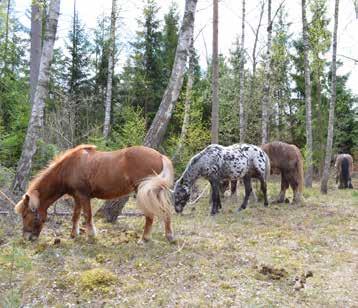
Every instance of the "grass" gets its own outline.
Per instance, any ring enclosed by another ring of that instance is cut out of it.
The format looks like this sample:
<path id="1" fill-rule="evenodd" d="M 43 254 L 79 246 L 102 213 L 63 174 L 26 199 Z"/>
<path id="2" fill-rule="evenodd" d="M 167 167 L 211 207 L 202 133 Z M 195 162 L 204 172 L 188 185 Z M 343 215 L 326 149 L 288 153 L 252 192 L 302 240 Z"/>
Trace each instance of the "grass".
<path id="1" fill-rule="evenodd" d="M 163 234 L 163 226 L 156 222 L 152 236 L 152 241 L 144 245 L 137 244 L 144 222 L 143 217 L 121 217 L 114 225 L 96 221 L 98 235 L 95 241 L 90 241 L 83 235 L 75 240 L 70 240 L 70 217 L 52 217 L 37 243 L 23 242 L 20 237 L 21 223 L 17 218 L 14 226 L 7 217 L 0 220 L 0 296 L 0 306 L 15 307 L 19 305 L 63 307 L 72 304 L 83 306 L 101 306 L 148 307 L 171 306 L 183 307 L 232 306 L 268 306 L 353 307 L 358 305 L 357 281 L 358 247 L 358 190 L 338 190 L 332 187 L 328 195 L 321 195 L 316 183 L 313 188 L 304 191 L 305 202 L 300 206 L 285 204 L 280 205 L 272 204 L 266 209 L 261 203 L 250 203 L 245 211 L 237 212 L 238 205 L 229 198 L 225 201 L 222 212 L 214 217 L 209 216 L 208 197 L 203 198 L 194 206 L 187 206 L 183 215 L 173 215 L 173 223 L 177 242 L 174 246 L 167 242 Z M 272 197 L 279 191 L 279 183 L 270 183 L 269 191 Z M 54 243 L 55 237 L 61 241 Z M 356 178 L 353 184 L 358 187 Z"/>

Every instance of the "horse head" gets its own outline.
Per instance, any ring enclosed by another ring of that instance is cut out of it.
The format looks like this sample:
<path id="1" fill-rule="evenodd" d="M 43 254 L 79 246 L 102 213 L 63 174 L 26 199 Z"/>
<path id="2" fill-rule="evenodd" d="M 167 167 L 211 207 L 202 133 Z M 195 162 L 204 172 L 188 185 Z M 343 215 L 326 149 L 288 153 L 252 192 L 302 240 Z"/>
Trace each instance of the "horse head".
<path id="1" fill-rule="evenodd" d="M 17 204 L 15 207 L 15 212 L 22 216 L 23 222 L 23 237 L 27 240 L 32 240 L 32 241 L 37 239 L 42 229 L 44 223 L 46 219 L 47 212 L 45 211 L 43 212 L 39 210 L 40 202 L 39 193 L 36 189 L 35 191 L 27 192 Z"/>
<path id="2" fill-rule="evenodd" d="M 183 210 L 186 204 L 189 199 L 190 195 L 190 188 L 186 185 L 184 183 L 183 179 L 179 179 L 176 183 L 174 187 L 174 204 L 175 210 L 177 213 L 181 213 Z"/>

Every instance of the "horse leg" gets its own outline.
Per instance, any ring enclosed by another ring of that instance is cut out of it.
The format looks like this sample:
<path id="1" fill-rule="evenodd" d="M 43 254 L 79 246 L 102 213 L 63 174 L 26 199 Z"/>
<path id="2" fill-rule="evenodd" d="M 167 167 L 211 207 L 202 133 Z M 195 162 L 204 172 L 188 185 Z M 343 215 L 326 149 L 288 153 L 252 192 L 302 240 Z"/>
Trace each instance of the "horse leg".
<path id="1" fill-rule="evenodd" d="M 250 195 L 252 191 L 251 181 L 251 177 L 247 175 L 246 174 L 243 178 L 244 185 L 245 189 L 245 193 L 244 200 L 241 206 L 241 207 L 237 210 L 240 211 L 246 208 Z"/>
<path id="2" fill-rule="evenodd" d="M 348 180 L 348 187 L 349 189 L 353 189 L 353 187 L 351 177 L 349 177 Z"/>
<path id="3" fill-rule="evenodd" d="M 138 242 L 143 243 L 149 241 L 150 237 L 150 233 L 152 228 L 153 222 L 153 217 L 145 216 L 145 224 L 143 234 L 141 240 Z"/>
<path id="4" fill-rule="evenodd" d="M 237 189 L 237 179 L 233 180 L 231 182 L 231 196 L 236 195 Z"/>
<path id="5" fill-rule="evenodd" d="M 92 212 L 90 200 L 88 197 L 82 197 L 82 208 L 84 213 L 85 219 L 86 232 L 88 236 L 93 237 L 97 236 L 96 235 L 96 229 L 93 222 Z"/>
<path id="6" fill-rule="evenodd" d="M 219 212 L 218 211 L 219 207 L 221 208 L 220 196 L 220 192 L 219 185 L 220 185 L 219 180 L 215 179 L 211 179 L 210 181 L 211 185 L 212 195 L 212 204 L 211 215 L 214 215 Z"/>
<path id="7" fill-rule="evenodd" d="M 170 217 L 166 217 L 164 220 L 165 227 L 165 231 L 166 237 L 169 242 L 174 242 L 175 240 L 173 234 L 173 232 L 171 226 L 171 219 Z"/>
<path id="8" fill-rule="evenodd" d="M 72 221 L 73 225 L 71 233 L 71 238 L 74 238 L 79 235 L 79 222 L 81 210 L 81 204 L 76 202 L 74 207 L 73 212 Z"/>
<path id="9" fill-rule="evenodd" d="M 288 190 L 289 185 L 287 177 L 287 175 L 285 175 L 284 171 L 281 171 L 281 190 L 277 200 L 277 203 L 283 203 L 285 200 L 285 195 L 287 188 Z"/>
<path id="10" fill-rule="evenodd" d="M 267 189 L 267 184 L 265 180 L 263 179 L 265 178 L 260 177 L 260 187 L 264 197 L 264 206 L 266 207 L 268 206 Z"/>

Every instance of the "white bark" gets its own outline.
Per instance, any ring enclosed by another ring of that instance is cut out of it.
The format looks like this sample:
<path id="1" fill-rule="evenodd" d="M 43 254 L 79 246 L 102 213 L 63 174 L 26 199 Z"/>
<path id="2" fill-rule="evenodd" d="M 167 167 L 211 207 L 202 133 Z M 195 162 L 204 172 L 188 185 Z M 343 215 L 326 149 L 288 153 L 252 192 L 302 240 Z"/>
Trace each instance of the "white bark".
<path id="1" fill-rule="evenodd" d="M 190 121 L 191 98 L 193 82 L 194 66 L 194 41 L 192 37 L 189 49 L 189 61 L 188 76 L 184 106 L 184 115 L 181 133 L 178 146 L 176 150 L 176 152 L 173 158 L 173 161 L 176 161 L 181 156 L 182 150 L 184 146 L 185 140 L 187 136 L 187 132 L 189 127 Z"/>
<path id="2" fill-rule="evenodd" d="M 45 100 L 48 94 L 48 87 L 50 67 L 53 55 L 53 49 L 56 35 L 58 20 L 60 9 L 60 0 L 51 0 L 49 7 L 49 14 L 46 29 L 40 64 L 39 74 L 32 109 L 31 115 L 21 156 L 18 165 L 13 185 L 13 190 L 18 191 L 23 191 L 26 189 L 26 185 L 30 172 L 32 163 L 32 159 L 36 151 L 37 142 L 39 138 L 40 130 L 43 126 L 44 109 L 45 105 Z"/>
<path id="3" fill-rule="evenodd" d="M 309 54 L 308 27 L 306 15 L 306 0 L 302 0 L 302 15 L 303 37 L 304 61 L 305 90 L 305 95 L 306 117 L 306 162 L 307 168 L 306 172 L 305 185 L 307 187 L 312 187 L 313 167 L 313 162 L 312 158 L 313 148 L 312 125 L 311 97 L 311 82 L 310 77 Z"/>
<path id="4" fill-rule="evenodd" d="M 262 144 L 268 143 L 268 124 L 269 120 L 268 109 L 270 105 L 270 79 L 271 75 L 270 71 L 271 59 L 272 34 L 271 6 L 271 0 L 268 0 L 268 15 L 267 38 L 267 48 L 265 62 L 264 74 L 265 76 L 263 92 L 262 109 Z"/>
<path id="5" fill-rule="evenodd" d="M 30 101 L 33 105 L 34 98 L 37 82 L 39 71 L 41 56 L 41 47 L 42 25 L 42 10 L 40 4 L 38 0 L 33 0 L 31 7 L 31 39 L 30 62 L 30 85 L 31 89 L 30 94 Z"/>
<path id="6" fill-rule="evenodd" d="M 242 3 L 242 24 L 241 43 L 240 64 L 239 79 L 240 77 L 239 98 L 239 122 L 240 128 L 240 143 L 243 143 L 245 138 L 245 124 L 244 91 L 244 66 L 245 58 L 244 54 L 245 30 L 245 0 L 243 0 Z"/>
<path id="7" fill-rule="evenodd" d="M 332 70 L 331 96 L 329 114 L 328 128 L 326 148 L 326 153 L 321 183 L 321 192 L 326 194 L 328 190 L 327 185 L 329 177 L 329 173 L 332 153 L 332 149 L 334 132 L 335 106 L 336 100 L 336 65 L 337 43 L 338 16 L 339 10 L 339 0 L 335 1 L 334 25 L 333 36 L 332 57 L 331 72 Z"/>
<path id="8" fill-rule="evenodd" d="M 163 139 L 174 108 L 182 86 L 186 62 L 190 43 L 193 33 L 194 22 L 197 0 L 186 0 L 185 10 L 182 24 L 180 30 L 176 52 L 171 76 L 161 102 L 157 113 L 145 138 L 144 145 L 156 148 L 159 146 Z"/>
<path id="9" fill-rule="evenodd" d="M 105 116 L 104 121 L 103 134 L 104 138 L 108 138 L 109 133 L 110 129 L 111 107 L 112 93 L 112 86 L 114 66 L 115 50 L 115 38 L 116 16 L 116 0 L 112 0 L 111 26 L 110 35 L 109 53 L 108 66 L 108 71 L 107 84 L 105 104 Z"/>
<path id="10" fill-rule="evenodd" d="M 219 141 L 219 108 L 218 85 L 219 72 L 218 57 L 218 0 L 213 0 L 213 41 L 212 64 L 212 102 L 211 125 L 211 133 L 212 143 L 217 144 Z"/>

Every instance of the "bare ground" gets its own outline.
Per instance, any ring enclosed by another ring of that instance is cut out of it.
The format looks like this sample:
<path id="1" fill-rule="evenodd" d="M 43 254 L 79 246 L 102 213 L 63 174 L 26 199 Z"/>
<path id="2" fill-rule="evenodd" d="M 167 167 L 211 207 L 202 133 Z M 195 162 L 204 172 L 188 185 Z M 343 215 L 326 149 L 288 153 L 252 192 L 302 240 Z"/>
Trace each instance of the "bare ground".
<path id="1" fill-rule="evenodd" d="M 174 227 L 178 243 L 173 245 L 166 243 L 161 223 L 155 225 L 152 236 L 153 240 L 145 245 L 136 244 L 144 224 L 143 217 L 121 217 L 114 225 L 96 221 L 98 232 L 96 240 L 89 240 L 83 235 L 75 240 L 70 240 L 70 216 L 50 216 L 50 220 L 37 243 L 26 243 L 21 238 L 21 222 L 12 215 L 0 215 L 0 306 L 15 307 L 20 305 L 65 307 L 72 306 L 110 307 L 114 306 L 143 307 L 173 306 L 180 307 L 222 307 L 226 306 L 243 307 L 253 306 L 316 307 L 358 307 L 358 190 L 336 190 L 332 183 L 329 195 L 321 196 L 317 182 L 313 189 L 305 189 L 304 203 L 300 206 L 290 204 L 272 205 L 265 209 L 261 203 L 250 203 L 245 211 L 237 213 L 238 204 L 229 198 L 225 202 L 223 211 L 214 217 L 209 216 L 208 197 L 203 198 L 194 206 L 187 206 L 184 215 L 174 215 Z M 277 195 L 279 184 L 270 182 L 270 197 Z M 354 179 L 353 185 L 358 188 L 358 180 Z"/>

